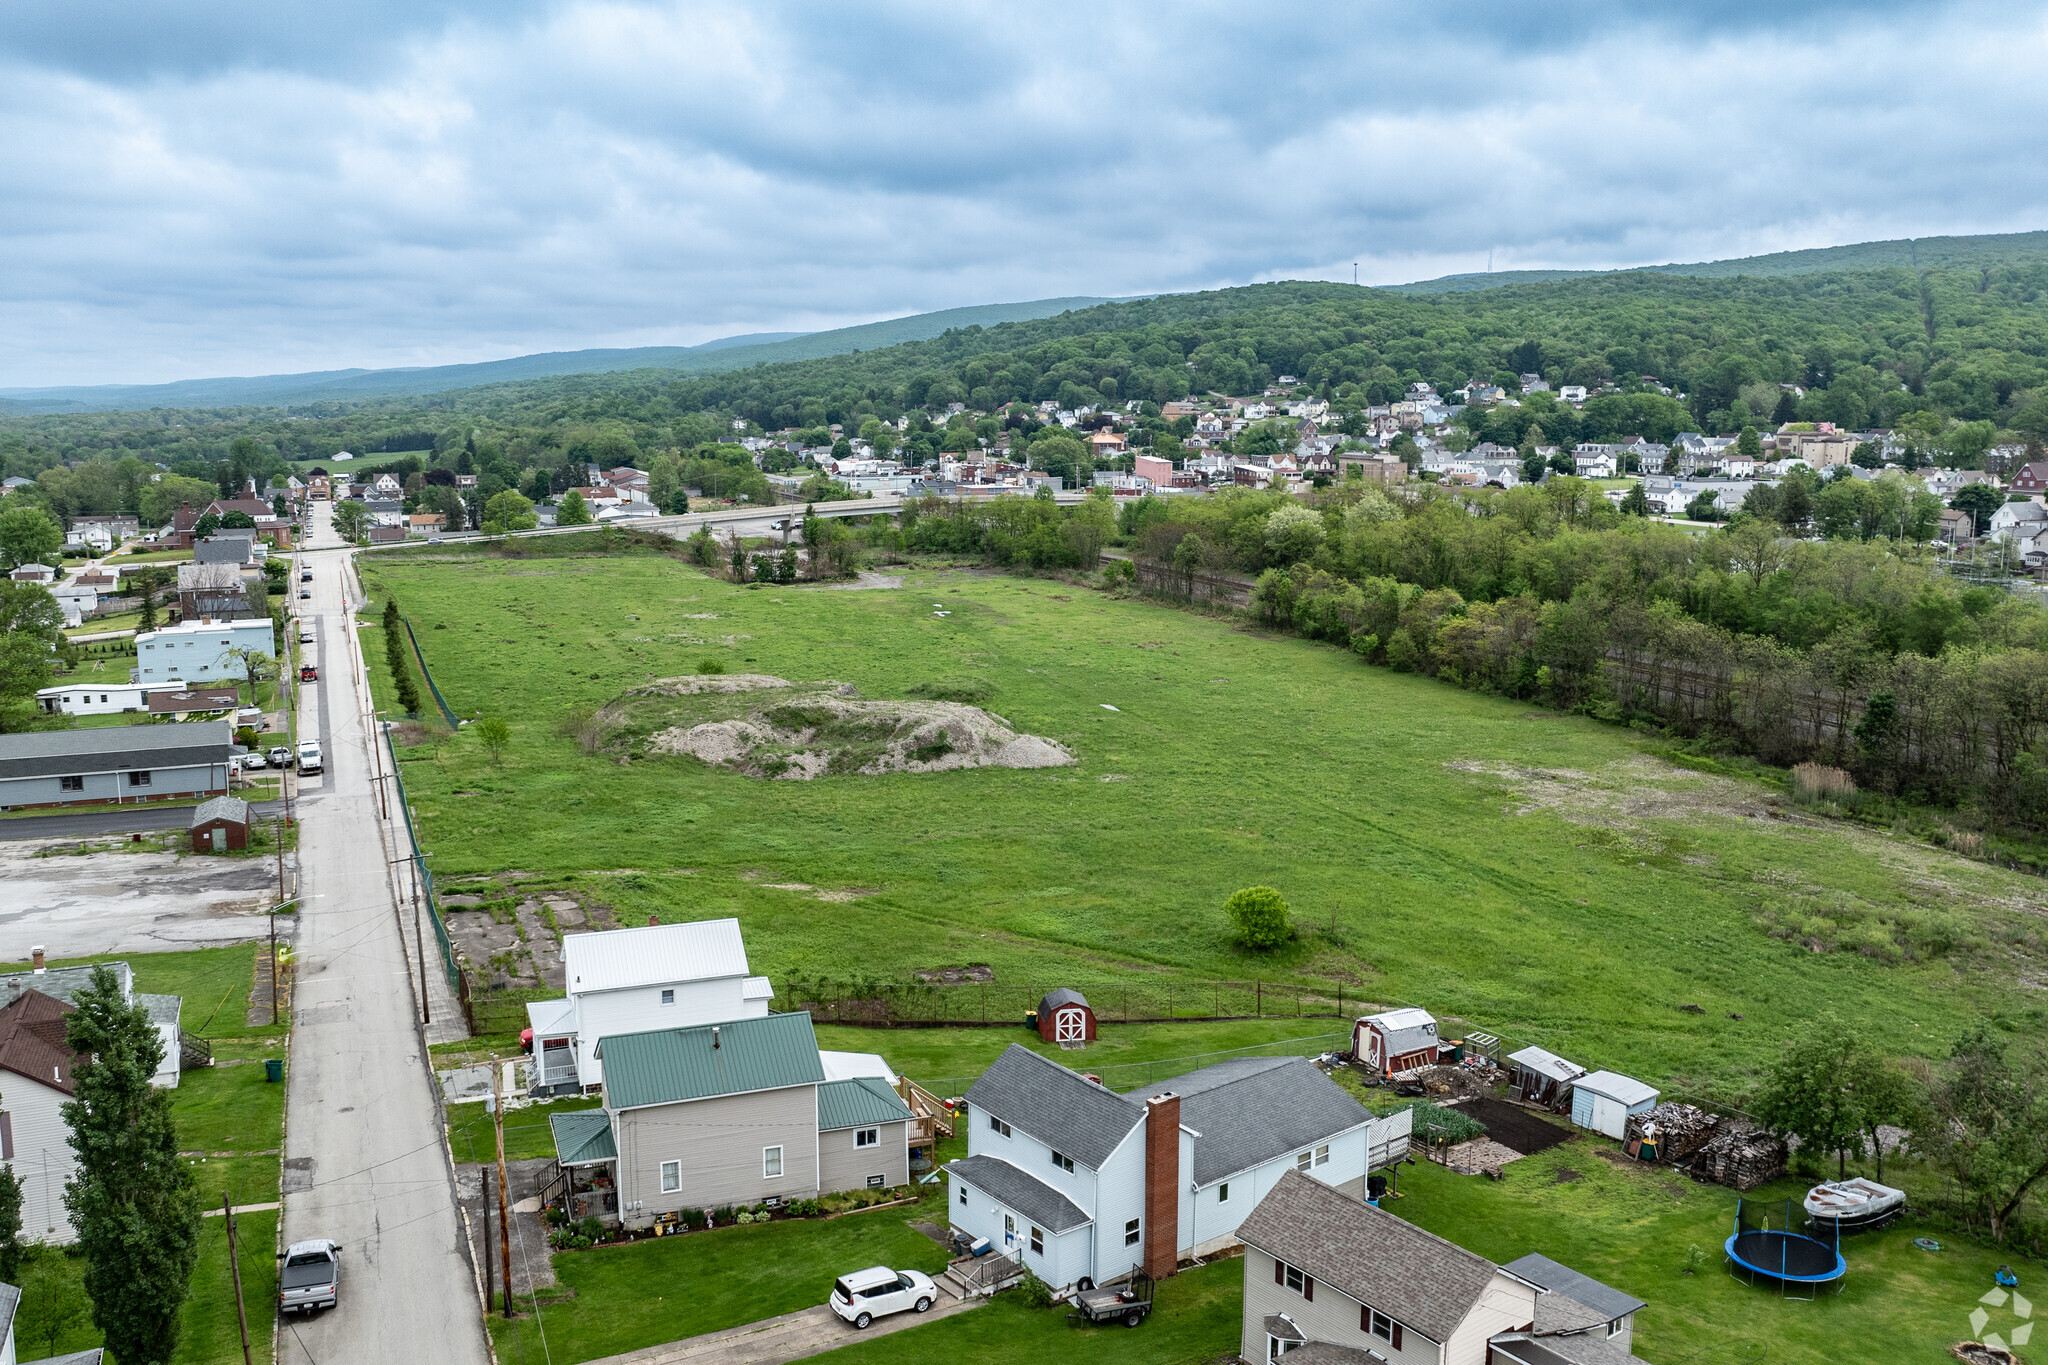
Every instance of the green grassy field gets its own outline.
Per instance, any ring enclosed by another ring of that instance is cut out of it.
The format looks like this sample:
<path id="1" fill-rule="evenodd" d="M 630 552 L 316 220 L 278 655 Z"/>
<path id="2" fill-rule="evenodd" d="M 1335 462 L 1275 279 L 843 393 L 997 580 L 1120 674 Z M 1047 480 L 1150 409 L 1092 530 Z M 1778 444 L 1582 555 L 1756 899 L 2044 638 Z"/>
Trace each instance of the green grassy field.
<path id="1" fill-rule="evenodd" d="M 1901 839 L 1799 816 L 1759 784 L 1665 764 L 1628 733 L 1372 668 L 1328 648 L 1044 581 L 922 570 L 895 592 L 734 587 L 654 557 L 420 561 L 366 565 L 374 609 L 395 592 L 455 710 L 504 714 L 514 734 L 501 766 L 467 733 L 406 763 L 406 781 L 442 879 L 519 870 L 608 907 L 620 923 L 737 914 L 756 970 L 775 976 L 905 978 L 914 970 L 985 963 L 1006 987 L 1303 978 L 1404 1001 L 1657 1082 L 1739 1092 L 1791 1031 L 1824 1007 L 1876 1028 L 1899 1052 L 1936 1056 L 1974 1015 L 2030 1027 L 2044 1016 L 2021 974 L 2039 976 L 2039 882 Z M 764 782 L 710 770 L 684 759 L 619 762 L 583 752 L 557 731 L 563 718 L 710 658 L 731 670 L 850 682 L 874 698 L 965 675 L 994 684 L 989 708 L 1019 729 L 1070 745 L 1078 767 Z M 1800 917 L 1818 910 L 1884 927 L 1936 918 L 1961 946 L 1948 951 L 1811 952 L 1796 935 Z M 1235 948 L 1220 907 L 1239 885 L 1279 886 L 1299 918 L 1295 941 L 1266 956 Z"/>
<path id="2" fill-rule="evenodd" d="M 506 1158 L 512 1161 L 556 1155 L 548 1116 L 598 1107 L 599 1101 L 596 1097 L 559 1100 L 507 1110 L 505 1125 Z M 495 1160 L 495 1126 L 482 1101 L 448 1104 L 446 1108 L 447 1123 L 454 1160 L 459 1163 Z"/>

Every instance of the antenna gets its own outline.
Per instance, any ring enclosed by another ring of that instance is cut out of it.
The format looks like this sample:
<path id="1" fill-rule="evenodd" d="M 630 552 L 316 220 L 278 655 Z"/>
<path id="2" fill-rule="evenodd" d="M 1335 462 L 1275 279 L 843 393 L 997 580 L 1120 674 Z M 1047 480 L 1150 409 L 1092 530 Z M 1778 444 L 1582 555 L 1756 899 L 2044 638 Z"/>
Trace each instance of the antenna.
<path id="1" fill-rule="evenodd" d="M 1358 285 L 1358 263 L 1354 261 L 1354 286 Z"/>

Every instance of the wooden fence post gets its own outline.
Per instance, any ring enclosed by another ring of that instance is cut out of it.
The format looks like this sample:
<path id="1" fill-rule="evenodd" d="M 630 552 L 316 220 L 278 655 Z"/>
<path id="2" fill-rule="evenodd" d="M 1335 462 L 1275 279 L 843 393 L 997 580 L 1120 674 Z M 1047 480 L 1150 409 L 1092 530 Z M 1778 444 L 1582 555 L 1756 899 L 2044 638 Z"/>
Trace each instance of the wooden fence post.
<path id="1" fill-rule="evenodd" d="M 1255 980 L 1255 1017 L 1262 1017 L 1262 980 Z"/>

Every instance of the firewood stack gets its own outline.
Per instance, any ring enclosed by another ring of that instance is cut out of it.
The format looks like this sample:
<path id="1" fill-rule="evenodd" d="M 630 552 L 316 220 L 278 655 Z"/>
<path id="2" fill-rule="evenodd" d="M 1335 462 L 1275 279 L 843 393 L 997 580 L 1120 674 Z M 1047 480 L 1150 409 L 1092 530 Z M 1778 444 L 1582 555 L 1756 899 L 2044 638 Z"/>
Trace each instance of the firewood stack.
<path id="1" fill-rule="evenodd" d="M 1783 1141 L 1760 1129 L 1730 1119 L 1720 1125 L 1720 1131 L 1701 1148 L 1693 1164 L 1695 1172 L 1715 1182 L 1746 1192 L 1784 1173 L 1787 1159 L 1787 1146 Z"/>
<path id="2" fill-rule="evenodd" d="M 1655 1140 L 1658 1160 L 1670 1162 L 1681 1161 L 1697 1152 L 1713 1138 L 1721 1121 L 1718 1116 L 1684 1103 L 1664 1102 L 1645 1112 L 1628 1116 L 1625 1126 L 1625 1140 L 1631 1143 L 1643 1140 Z"/>

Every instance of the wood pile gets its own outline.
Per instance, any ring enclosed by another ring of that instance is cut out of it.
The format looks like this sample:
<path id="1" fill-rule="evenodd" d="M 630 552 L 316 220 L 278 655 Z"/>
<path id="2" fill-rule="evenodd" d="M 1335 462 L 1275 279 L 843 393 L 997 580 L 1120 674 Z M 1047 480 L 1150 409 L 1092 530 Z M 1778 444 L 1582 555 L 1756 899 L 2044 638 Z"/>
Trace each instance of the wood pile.
<path id="1" fill-rule="evenodd" d="M 1700 1149 L 1693 1163 L 1694 1174 L 1741 1191 L 1749 1191 L 1785 1173 L 1787 1148 L 1783 1141 L 1760 1129 L 1730 1119 L 1720 1125 L 1720 1131 Z"/>
<path id="2" fill-rule="evenodd" d="M 1643 1113 L 1628 1115 L 1625 1126 L 1625 1141 L 1631 1143 L 1654 1139 L 1659 1161 L 1681 1161 L 1697 1152 L 1713 1138 L 1721 1122 L 1720 1117 L 1693 1106 L 1677 1102 L 1664 1102 Z"/>

